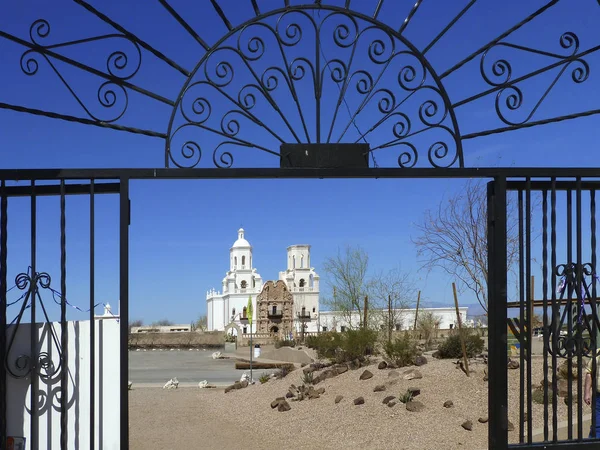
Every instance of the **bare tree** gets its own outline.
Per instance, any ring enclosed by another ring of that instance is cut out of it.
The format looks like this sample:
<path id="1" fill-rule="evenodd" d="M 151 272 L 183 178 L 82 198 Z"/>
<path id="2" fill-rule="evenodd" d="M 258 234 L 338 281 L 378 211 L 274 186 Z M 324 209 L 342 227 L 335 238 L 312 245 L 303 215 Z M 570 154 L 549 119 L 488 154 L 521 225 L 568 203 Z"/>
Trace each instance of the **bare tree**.
<path id="1" fill-rule="evenodd" d="M 417 330 L 421 339 L 425 340 L 425 344 L 426 348 L 430 348 L 433 337 L 436 335 L 440 325 L 440 318 L 431 311 L 425 311 L 419 315 L 417 321 Z"/>
<path id="2" fill-rule="evenodd" d="M 417 248 L 417 253 L 424 263 L 423 268 L 439 267 L 458 280 L 458 287 L 467 288 L 473 292 L 483 309 L 487 312 L 488 308 L 487 285 L 488 281 L 487 220 L 487 203 L 486 186 L 481 182 L 469 181 L 459 193 L 440 203 L 436 212 L 426 211 L 423 221 L 416 225 L 420 235 L 413 241 Z M 517 221 L 508 219 L 507 224 L 507 261 L 510 272 L 518 257 L 518 234 Z M 516 214 L 514 203 L 509 201 L 507 205 L 507 214 L 509 218 Z"/>
<path id="3" fill-rule="evenodd" d="M 139 327 L 143 326 L 143 321 L 139 319 L 135 320 L 129 321 L 128 326 L 129 333 L 131 333 L 132 326 L 133 327 Z"/>
<path id="4" fill-rule="evenodd" d="M 198 319 L 194 324 L 194 329 L 201 331 L 206 331 L 207 329 L 207 316 L 205 315 L 200 315 Z"/>
<path id="5" fill-rule="evenodd" d="M 173 325 L 173 322 L 167 319 L 162 319 L 152 323 L 152 326 L 169 326 Z"/>
<path id="6" fill-rule="evenodd" d="M 415 285 L 409 274 L 405 273 L 398 269 L 393 269 L 385 273 L 380 273 L 372 278 L 369 284 L 375 310 L 371 312 L 371 317 L 379 323 L 383 324 L 383 328 L 388 332 L 388 341 L 391 341 L 392 331 L 396 328 L 396 324 L 402 324 L 405 311 L 410 307 L 410 303 L 414 300 L 416 291 Z"/>
<path id="7" fill-rule="evenodd" d="M 328 282 L 333 290 L 333 298 L 324 301 L 333 311 L 338 311 L 340 315 L 347 323 L 350 328 L 354 327 L 352 320 L 353 316 L 359 316 L 359 328 L 363 327 L 366 300 L 368 295 L 368 282 L 367 278 L 368 260 L 368 255 L 363 249 L 359 247 L 346 246 L 343 251 L 339 250 L 337 256 L 327 258 L 324 263 L 323 267 L 325 272 L 328 276 Z"/>

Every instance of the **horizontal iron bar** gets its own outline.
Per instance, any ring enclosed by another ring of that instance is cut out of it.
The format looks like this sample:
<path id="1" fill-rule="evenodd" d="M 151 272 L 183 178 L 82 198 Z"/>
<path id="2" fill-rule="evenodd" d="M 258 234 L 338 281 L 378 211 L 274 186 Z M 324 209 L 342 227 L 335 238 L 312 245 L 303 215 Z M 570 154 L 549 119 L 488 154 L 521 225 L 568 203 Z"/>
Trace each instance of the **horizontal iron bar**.
<path id="1" fill-rule="evenodd" d="M 217 179 L 254 178 L 269 179 L 282 178 L 286 179 L 313 178 L 475 178 L 486 178 L 503 177 L 512 178 L 531 177 L 535 178 L 546 177 L 568 178 L 579 177 L 600 178 L 600 168 L 581 167 L 575 168 L 512 167 L 506 168 L 492 167 L 488 168 L 382 168 L 356 169 L 270 168 L 166 168 L 137 168 L 51 169 L 0 169 L 0 180 L 33 180 L 80 179 L 120 179 L 124 178 L 139 179 Z"/>
<path id="2" fill-rule="evenodd" d="M 121 131 L 166 139 L 167 137 L 166 133 L 161 133 L 150 130 L 140 129 L 109 123 L 98 121 L 91 119 L 68 115 L 15 105 L 2 102 L 0 102 L 0 109 L 4 109 L 57 119 L 89 125 Z"/>
<path id="3" fill-rule="evenodd" d="M 587 439 L 583 441 L 567 441 L 552 443 L 554 442 L 540 442 L 528 444 L 519 444 L 509 445 L 508 449 L 534 449 L 538 448 L 543 449 L 550 449 L 548 450 L 556 449 L 565 450 L 598 449 L 600 444 L 600 440 L 596 439 L 592 440 Z"/>
<path id="4" fill-rule="evenodd" d="M 555 186 L 556 191 L 577 190 L 579 186 L 583 190 L 593 190 L 600 189 L 600 180 L 595 181 L 582 181 L 579 183 L 576 181 L 556 181 Z M 534 191 L 547 190 L 552 190 L 552 182 L 549 180 L 545 181 L 532 181 L 529 183 L 530 189 Z M 523 191 L 527 189 L 528 183 L 524 181 L 509 181 L 507 184 L 507 190 L 512 191 Z"/>
<path id="5" fill-rule="evenodd" d="M 61 186 L 57 184 L 55 185 L 36 185 L 34 191 L 36 196 L 53 196 L 61 194 Z M 32 186 L 7 186 L 5 190 L 7 197 L 19 197 L 30 196 L 32 193 Z M 94 194 L 115 194 L 120 192 L 120 183 L 101 183 L 94 185 Z M 65 194 L 70 195 L 91 194 L 91 189 L 90 184 L 65 184 Z"/>
<path id="6" fill-rule="evenodd" d="M 565 299 L 559 300 L 558 298 L 554 304 L 551 298 L 545 301 L 547 307 L 551 308 L 553 304 L 563 306 L 568 304 L 569 300 Z M 520 307 L 522 303 L 517 301 L 513 301 L 511 302 L 507 302 L 507 308 L 516 308 Z M 536 308 L 540 307 L 544 307 L 544 301 L 545 300 L 533 300 L 533 307 Z M 591 299 L 587 298 L 583 300 L 585 304 L 591 304 Z M 523 303 L 531 308 L 531 300 Z M 572 302 L 580 302 L 582 301 L 575 298 L 570 300 Z M 595 300 L 600 304 L 600 298 Z"/>

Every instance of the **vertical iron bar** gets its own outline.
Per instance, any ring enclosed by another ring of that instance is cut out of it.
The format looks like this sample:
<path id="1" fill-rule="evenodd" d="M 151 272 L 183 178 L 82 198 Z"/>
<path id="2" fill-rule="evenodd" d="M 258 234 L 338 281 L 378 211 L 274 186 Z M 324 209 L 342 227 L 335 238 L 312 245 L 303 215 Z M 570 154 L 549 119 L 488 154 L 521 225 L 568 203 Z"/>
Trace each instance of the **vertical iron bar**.
<path id="1" fill-rule="evenodd" d="M 595 438 L 595 432 L 597 425 L 597 418 L 594 412 L 595 408 L 598 388 L 597 383 L 597 359 L 598 335 L 598 329 L 597 324 L 598 312 L 596 300 L 597 290 L 596 283 L 597 281 L 595 277 L 597 276 L 596 270 L 596 215 L 595 191 L 593 188 L 590 192 L 590 210 L 591 244 L 591 249 L 592 279 L 591 298 L 590 302 L 592 317 L 592 334 L 591 338 L 592 356 L 592 387 L 592 398 L 591 431 L 594 431 L 593 435 Z"/>
<path id="2" fill-rule="evenodd" d="M 375 11 L 372 18 L 376 20 L 379 14 L 382 7 L 383 3 L 384 0 L 378 0 Z"/>
<path id="3" fill-rule="evenodd" d="M 526 180 L 525 213 L 526 253 L 525 257 L 526 261 L 525 269 L 526 285 L 526 319 L 527 317 L 526 350 L 527 379 L 526 381 L 527 417 L 527 442 L 532 444 L 532 418 L 533 414 L 532 407 L 532 339 L 533 333 L 532 326 L 533 304 L 531 280 L 531 186 L 531 180 L 528 176 Z"/>
<path id="4" fill-rule="evenodd" d="M 583 403 L 582 390 L 582 374 L 583 370 L 582 351 L 583 325 L 579 321 L 580 313 L 585 313 L 585 304 L 580 303 L 585 300 L 582 291 L 583 268 L 582 253 L 582 194 L 581 177 L 576 177 L 576 242 L 577 264 L 577 272 L 576 295 L 578 307 L 577 310 L 577 327 L 576 331 L 577 339 L 577 399 L 577 438 L 580 442 L 583 438 L 583 424 L 582 407 Z M 573 403 L 573 395 L 569 393 L 570 403 Z"/>
<path id="5" fill-rule="evenodd" d="M 508 396 L 507 357 L 507 275 L 506 192 L 506 179 L 502 177 L 496 177 L 493 182 L 488 183 L 488 265 L 489 269 L 488 288 L 488 314 L 492 319 L 489 323 L 489 354 L 488 365 L 489 387 L 488 394 L 489 416 L 489 426 L 488 431 L 489 447 L 498 450 L 508 449 L 508 415 L 507 400 Z"/>
<path id="6" fill-rule="evenodd" d="M 251 0 L 252 6 L 256 16 L 258 16 L 257 17 L 261 15 L 259 7 L 257 3 L 257 0 Z"/>
<path id="7" fill-rule="evenodd" d="M 573 229 L 572 216 L 573 212 L 572 203 L 572 190 L 567 188 L 566 195 L 567 237 L 566 241 L 567 247 L 567 264 L 573 263 L 573 254 L 572 241 Z M 567 313 L 567 336 L 570 340 L 573 336 L 573 309 L 571 304 L 571 300 L 573 295 L 573 287 L 568 277 L 566 281 L 567 283 L 568 306 Z M 573 364 L 571 355 L 569 355 L 569 349 L 567 349 L 567 386 L 568 396 L 572 399 L 572 376 Z M 573 412 L 572 401 L 567 403 L 568 417 L 567 416 L 568 428 L 567 432 L 569 441 L 573 439 Z"/>
<path id="8" fill-rule="evenodd" d="M 346 0 L 345 4 L 345 8 L 348 9 L 350 9 L 350 6 L 351 0 Z"/>
<path id="9" fill-rule="evenodd" d="M 557 264 L 556 255 L 556 178 L 552 176 L 551 181 L 551 265 L 552 271 L 551 280 L 552 292 L 551 296 L 552 312 L 552 401 L 552 423 L 553 437 L 552 439 L 555 443 L 558 439 L 557 393 L 558 395 L 557 369 L 558 371 L 557 362 L 558 336 L 559 331 L 559 308 L 557 304 L 556 287 L 556 268 Z"/>
<path id="10" fill-rule="evenodd" d="M 519 393 L 519 443 L 524 443 L 524 416 L 525 388 L 524 384 L 525 378 L 525 354 L 526 350 L 525 345 L 526 326 L 525 315 L 525 305 L 526 301 L 525 297 L 524 248 L 523 192 L 519 189 L 518 194 L 518 232 L 519 276 L 519 329 L 520 333 L 519 340 Z"/>
<path id="11" fill-rule="evenodd" d="M 7 373 L 4 367 L 6 356 L 7 309 L 7 201 L 5 184 L 5 180 L 2 180 L 0 186 L 0 366 L 3 370 L 0 370 L 0 446 L 7 441 L 6 430 L 6 419 L 8 414 L 6 401 L 7 387 Z"/>
<path id="12" fill-rule="evenodd" d="M 125 449 L 129 448 L 129 426 L 128 393 L 128 328 L 129 314 L 128 310 L 129 288 L 129 235 L 130 213 L 129 188 L 129 178 L 123 177 L 120 180 L 120 224 L 119 228 L 120 232 L 120 290 L 119 309 L 120 331 L 120 404 L 121 418 L 120 425 L 121 449 Z"/>
<path id="13" fill-rule="evenodd" d="M 65 190 L 65 181 L 61 179 L 60 186 L 60 222 L 61 244 L 61 301 L 60 310 L 61 338 L 61 367 L 60 388 L 61 392 L 60 401 L 60 440 L 61 450 L 67 450 L 68 442 L 68 413 L 67 409 L 68 405 L 68 334 L 66 316 L 66 253 L 66 213 Z"/>
<path id="14" fill-rule="evenodd" d="M 315 78 L 318 80 L 315 84 L 316 92 L 315 90 L 316 109 L 315 113 L 316 121 L 316 142 L 321 144 L 321 95 L 323 87 L 323 82 L 324 78 L 321 74 L 320 64 L 321 46 L 320 33 L 317 33 L 316 40 L 316 48 L 315 63 L 316 67 L 315 74 Z"/>
<path id="15" fill-rule="evenodd" d="M 548 325 L 548 314 L 547 310 L 548 306 L 548 230 L 548 190 L 542 191 L 542 212 L 543 216 L 542 221 L 542 268 L 543 284 L 542 288 L 543 294 L 543 347 L 543 403 L 544 410 L 543 415 L 543 425 L 544 441 L 548 441 L 548 360 L 549 334 L 550 328 Z"/>
<path id="16" fill-rule="evenodd" d="M 30 436 L 31 442 L 30 446 L 31 450 L 37 450 L 39 446 L 39 439 L 38 435 L 39 421 L 37 402 L 39 390 L 39 379 L 37 375 L 37 343 L 38 339 L 36 321 L 36 289 L 37 291 L 36 266 L 36 207 L 35 180 L 32 180 L 30 202 L 31 215 L 30 219 L 31 223 L 30 231 L 31 257 L 31 272 L 30 295 L 31 307 L 30 318 L 30 352 L 31 374 L 30 405 L 31 416 L 30 423 Z"/>
<path id="17" fill-rule="evenodd" d="M 96 356 L 95 351 L 95 306 L 95 209 L 94 186 L 94 178 L 90 183 L 90 302 L 89 306 L 90 312 L 90 442 L 89 446 L 90 450 L 94 450 L 95 446 L 95 375 L 96 368 L 95 361 Z"/>

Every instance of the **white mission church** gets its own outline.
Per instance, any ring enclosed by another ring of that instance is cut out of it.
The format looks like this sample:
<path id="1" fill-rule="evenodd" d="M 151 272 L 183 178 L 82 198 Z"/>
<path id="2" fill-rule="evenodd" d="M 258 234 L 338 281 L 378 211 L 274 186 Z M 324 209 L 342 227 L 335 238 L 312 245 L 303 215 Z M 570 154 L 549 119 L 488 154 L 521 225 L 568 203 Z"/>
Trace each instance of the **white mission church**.
<path id="1" fill-rule="evenodd" d="M 238 238 L 230 249 L 230 267 L 222 281 L 222 292 L 212 289 L 206 293 L 208 331 L 223 331 L 229 324 L 234 323 L 245 333 L 266 333 L 275 337 L 287 337 L 291 334 L 296 335 L 301 332 L 302 322 L 306 332 L 343 331 L 349 327 L 357 327 L 359 319 L 358 314 L 354 314 L 349 318 L 336 311 L 319 311 L 319 277 L 310 263 L 310 245 L 292 245 L 287 248 L 287 269 L 279 273 L 279 280 L 265 282 L 253 266 L 253 248 L 244 236 L 244 229 L 240 228 L 238 232 Z M 456 311 L 454 307 L 422 308 L 417 313 L 431 312 L 436 319 L 438 330 L 452 329 L 457 323 Z M 417 309 L 405 309 L 397 312 L 396 330 L 409 329 L 414 326 Z M 250 297 L 252 302 L 253 312 L 252 326 L 243 324 L 240 319 L 246 317 L 246 308 Z M 459 313 L 464 324 L 470 326 L 477 325 L 471 320 L 467 320 L 468 307 L 459 307 Z"/>
<path id="2" fill-rule="evenodd" d="M 263 283 L 263 279 L 253 266 L 253 248 L 244 236 L 244 228 L 239 228 L 238 237 L 230 249 L 230 267 L 222 281 L 222 292 L 212 289 L 206 295 L 208 330 L 224 330 L 226 326 L 232 322 L 239 326 L 244 333 L 269 332 L 276 335 L 284 331 L 300 332 L 302 322 L 306 323 L 305 332 L 316 332 L 319 313 L 319 277 L 310 264 L 310 245 L 292 245 L 287 248 L 287 269 L 279 273 L 279 281 Z M 252 327 L 243 325 L 240 320 L 244 316 L 249 297 L 251 298 L 254 312 Z M 282 298 L 285 294 L 293 301 L 284 303 Z M 287 321 L 292 329 L 284 329 Z M 301 316 L 303 321 L 297 320 Z"/>

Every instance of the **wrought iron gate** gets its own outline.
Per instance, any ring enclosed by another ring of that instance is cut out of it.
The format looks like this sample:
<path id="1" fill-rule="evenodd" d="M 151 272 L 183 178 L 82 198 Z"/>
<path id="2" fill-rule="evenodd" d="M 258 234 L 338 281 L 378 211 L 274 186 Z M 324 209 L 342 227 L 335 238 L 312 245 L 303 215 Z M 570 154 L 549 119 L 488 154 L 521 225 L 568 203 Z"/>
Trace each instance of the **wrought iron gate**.
<path id="1" fill-rule="evenodd" d="M 596 358 L 600 328 L 597 304 L 597 252 L 596 194 L 600 186 L 600 182 L 576 178 L 507 180 L 499 177 L 488 185 L 489 214 L 489 293 L 490 339 L 489 380 L 490 448 L 568 448 L 596 448 L 600 445 L 597 439 L 590 439 L 590 427 L 595 430 L 598 422 L 594 410 L 597 394 L 597 376 L 591 376 L 591 407 L 584 402 L 587 367 L 596 375 Z M 541 295 L 534 294 L 541 288 Z"/>
<path id="2" fill-rule="evenodd" d="M 120 224 L 118 231 L 121 239 L 120 278 L 126 282 L 120 286 L 121 311 L 127 308 L 127 269 L 128 181 L 107 182 L 100 180 L 73 181 L 62 178 L 49 180 L 33 179 L 24 184 L 0 180 L 0 337 L 0 360 L 3 368 L 0 372 L 0 448 L 18 448 L 24 437 L 28 448 L 54 447 L 67 448 L 102 448 L 104 430 L 97 428 L 102 418 L 105 393 L 110 389 L 102 378 L 103 350 L 107 341 L 103 334 L 120 329 L 119 338 L 127 340 L 127 321 L 107 327 L 96 314 L 103 301 L 95 297 L 95 247 L 97 196 L 111 193 L 120 196 Z M 67 227 L 72 217 L 85 218 L 80 207 L 68 211 L 67 198 L 76 195 L 88 198 L 89 242 L 85 252 L 89 258 L 89 303 L 71 299 L 67 292 L 67 279 Z M 54 273 L 44 267 L 48 260 L 41 261 L 37 244 L 44 244 L 39 234 L 49 228 L 59 230 L 60 260 Z M 58 224 L 48 220 L 48 208 L 40 208 L 40 199 L 48 196 L 59 197 Z M 29 232 L 29 243 L 9 237 L 9 225 L 13 219 L 19 222 L 19 227 Z M 17 259 L 28 261 L 29 266 L 21 267 L 9 250 L 18 246 L 29 247 L 30 253 Z M 68 321 L 68 314 L 72 307 L 89 314 L 89 323 Z M 120 391 L 115 401 L 127 394 L 127 363 L 119 376 L 126 382 L 117 384 Z M 54 418 L 60 421 L 60 436 L 53 435 L 50 424 Z M 119 345 L 113 333 L 113 349 L 118 355 Z M 28 217 L 14 213 L 19 205 Z M 13 204 L 19 196 L 29 204 Z M 8 276 L 9 272 L 16 273 L 14 285 Z M 106 305 L 105 314 L 110 317 L 110 309 Z M 80 360 L 89 366 L 80 368 Z"/>

